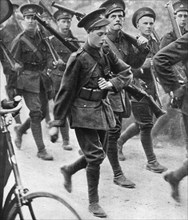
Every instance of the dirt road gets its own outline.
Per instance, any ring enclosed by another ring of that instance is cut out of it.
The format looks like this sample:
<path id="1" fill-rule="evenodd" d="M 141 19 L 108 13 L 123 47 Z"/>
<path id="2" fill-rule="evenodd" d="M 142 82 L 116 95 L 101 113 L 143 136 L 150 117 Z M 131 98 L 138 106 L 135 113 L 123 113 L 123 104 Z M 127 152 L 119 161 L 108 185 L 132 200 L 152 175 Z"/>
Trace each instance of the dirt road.
<path id="1" fill-rule="evenodd" d="M 156 174 L 146 170 L 145 167 L 146 160 L 139 138 L 137 137 L 129 141 L 124 149 L 124 153 L 126 154 L 127 160 L 121 163 L 122 168 L 126 176 L 136 183 L 136 189 L 131 189 L 121 188 L 113 183 L 113 175 L 107 157 L 101 167 L 101 175 L 99 188 L 100 202 L 102 206 L 108 215 L 107 219 L 116 220 L 120 219 L 127 220 L 147 220 L 183 220 L 188 219 L 188 200 L 187 177 L 182 181 L 180 186 L 181 198 L 182 201 L 180 205 L 176 203 L 170 196 L 170 187 L 163 179 L 163 174 Z M 43 124 L 45 142 L 49 152 L 53 154 L 55 161 L 43 161 L 35 156 L 37 151 L 31 133 L 30 129 L 27 134 L 23 136 L 23 146 L 20 151 L 16 149 L 16 154 L 18 159 L 24 186 L 26 186 L 32 191 L 48 191 L 59 195 L 66 199 L 79 213 L 83 219 L 98 219 L 92 216 L 88 211 L 87 187 L 85 170 L 80 171 L 73 176 L 73 192 L 70 194 L 63 188 L 63 178 L 59 171 L 61 165 L 70 163 L 79 157 L 78 152 L 78 146 L 74 132 L 74 130 L 71 130 L 71 142 L 74 146 L 73 151 L 66 151 L 61 148 L 61 139 L 59 138 L 58 142 L 53 144 L 49 140 L 45 124 Z M 165 142 L 162 148 L 156 148 L 155 152 L 158 158 L 159 162 L 173 170 L 180 165 L 185 157 L 185 149 L 179 146 L 172 146 Z M 11 177 L 8 186 L 12 185 L 12 175 Z"/>

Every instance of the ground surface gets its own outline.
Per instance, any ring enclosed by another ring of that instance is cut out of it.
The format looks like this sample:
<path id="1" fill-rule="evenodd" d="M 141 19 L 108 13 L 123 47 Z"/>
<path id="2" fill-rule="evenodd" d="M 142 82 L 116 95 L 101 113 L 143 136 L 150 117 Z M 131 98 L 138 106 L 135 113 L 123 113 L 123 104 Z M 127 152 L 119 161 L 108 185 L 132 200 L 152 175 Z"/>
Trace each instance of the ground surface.
<path id="1" fill-rule="evenodd" d="M 136 183 L 136 189 L 131 189 L 121 188 L 113 183 L 113 178 L 112 171 L 107 158 L 105 160 L 101 167 L 101 175 L 99 188 L 100 202 L 102 206 L 108 215 L 108 219 L 116 220 L 120 219 L 129 220 L 137 219 L 142 220 L 183 220 L 188 219 L 188 199 L 187 178 L 184 178 L 180 185 L 181 200 L 183 200 L 179 206 L 170 196 L 170 187 L 163 179 L 163 174 L 156 174 L 146 170 L 145 165 L 146 159 L 138 137 L 136 137 L 129 141 L 128 140 L 126 147 L 124 147 L 124 152 L 127 156 L 127 160 L 121 163 L 122 168 L 126 176 L 134 182 Z M 60 166 L 64 164 L 69 164 L 79 157 L 78 152 L 79 148 L 75 137 L 74 130 L 71 130 L 71 142 L 74 148 L 73 151 L 66 151 L 61 148 L 61 138 L 59 138 L 58 142 L 53 144 L 49 140 L 45 123 L 43 123 L 44 137 L 48 151 L 54 155 L 54 161 L 43 161 L 36 157 L 36 148 L 30 130 L 23 137 L 23 146 L 21 150 L 16 149 L 16 153 L 24 185 L 28 187 L 31 191 L 48 191 L 59 195 L 66 199 L 76 209 L 83 219 L 97 219 L 88 212 L 87 186 L 85 171 L 84 169 L 73 176 L 73 192 L 70 194 L 63 188 L 63 178 L 59 171 Z M 185 157 L 185 149 L 179 146 L 174 146 L 168 143 L 164 143 L 162 148 L 155 148 L 155 152 L 160 163 L 172 170 L 181 165 Z M 12 184 L 13 177 L 11 176 L 8 186 Z"/>

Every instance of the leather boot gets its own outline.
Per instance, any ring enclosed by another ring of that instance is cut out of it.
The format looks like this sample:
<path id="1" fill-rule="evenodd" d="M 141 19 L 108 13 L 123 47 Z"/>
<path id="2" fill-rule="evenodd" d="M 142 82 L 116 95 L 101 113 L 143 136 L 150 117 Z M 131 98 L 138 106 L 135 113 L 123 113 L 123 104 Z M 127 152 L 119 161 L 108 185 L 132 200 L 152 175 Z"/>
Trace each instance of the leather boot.
<path id="1" fill-rule="evenodd" d="M 146 169 L 155 173 L 162 173 L 166 171 L 168 169 L 166 167 L 158 163 L 160 162 L 157 161 L 153 161 L 155 162 L 151 162 L 146 165 Z"/>
<path id="2" fill-rule="evenodd" d="M 148 164 L 147 162 L 146 169 L 148 170 L 157 173 L 161 173 L 167 170 L 167 168 L 159 163 L 156 158 L 156 156 L 153 149 L 153 144 L 151 135 L 151 131 L 152 127 L 144 127 L 146 128 L 142 128 L 140 134 L 142 145 L 144 149 L 145 154 L 147 158 Z"/>
<path id="3" fill-rule="evenodd" d="M 37 156 L 42 159 L 45 160 L 53 160 L 53 156 L 48 153 L 47 152 L 45 148 L 45 146 L 43 140 L 41 124 L 40 119 L 36 118 L 39 120 L 34 119 L 36 120 L 31 120 L 31 128 L 34 139 L 37 146 L 38 150 Z"/>
<path id="4" fill-rule="evenodd" d="M 22 140 L 22 136 L 25 132 L 26 134 L 27 129 L 31 128 L 30 127 L 30 118 L 29 118 L 22 124 L 18 125 L 14 127 L 15 133 L 15 141 L 14 139 L 15 144 L 18 149 L 21 149 Z"/>
<path id="5" fill-rule="evenodd" d="M 135 188 L 136 184 L 135 186 L 135 183 L 134 183 L 130 180 L 125 177 L 123 173 L 121 176 L 115 177 L 114 178 L 114 183 L 123 187 L 128 188 Z"/>
<path id="6" fill-rule="evenodd" d="M 106 218 L 107 216 L 107 215 L 100 205 L 97 203 L 91 203 L 93 204 L 89 204 L 89 209 L 88 207 L 89 211 L 90 212 L 94 215 L 94 216 L 102 218 Z"/>
<path id="7" fill-rule="evenodd" d="M 135 184 L 131 181 L 125 178 L 124 174 L 123 173 L 119 163 L 117 150 L 117 146 L 115 145 L 118 143 L 110 139 L 108 147 L 107 155 L 113 171 L 114 175 L 114 183 L 122 187 L 130 188 L 134 188 L 135 186 Z"/>
<path id="8" fill-rule="evenodd" d="M 179 189 L 179 181 L 174 177 L 173 172 L 169 172 L 171 173 L 165 174 L 164 178 L 166 182 L 167 181 L 170 185 L 172 190 L 171 195 L 174 200 L 178 202 L 180 202 Z"/>
<path id="9" fill-rule="evenodd" d="M 124 155 L 122 149 L 123 151 L 123 145 L 130 139 L 136 135 L 138 135 L 140 131 L 139 127 L 137 123 L 133 123 L 129 125 L 123 133 L 121 133 L 121 135 L 117 142 L 118 150 L 118 157 L 120 161 L 123 161 L 127 158 Z"/>
<path id="10" fill-rule="evenodd" d="M 186 160 L 181 167 L 174 171 L 172 172 L 168 172 L 170 173 L 165 174 L 164 178 L 170 185 L 172 190 L 171 195 L 174 199 L 175 201 L 180 202 L 179 189 L 179 184 L 182 179 L 186 176 L 188 175 L 188 160 Z"/>
<path id="11" fill-rule="evenodd" d="M 64 186 L 66 190 L 70 193 L 72 192 L 72 179 L 71 179 L 73 174 L 80 170 L 84 168 L 86 168 L 87 164 L 87 162 L 84 156 L 83 156 L 78 159 L 78 160 L 73 163 L 69 165 L 62 166 L 60 169 L 60 172 L 63 174 L 64 178 Z"/>
<path id="12" fill-rule="evenodd" d="M 88 166 L 86 170 L 87 180 L 88 184 L 88 188 L 89 204 L 89 210 L 94 216 L 99 217 L 107 217 L 106 213 L 104 211 L 100 206 L 98 203 L 99 202 L 98 187 L 100 171 L 100 167 L 98 166 L 94 167 Z"/>

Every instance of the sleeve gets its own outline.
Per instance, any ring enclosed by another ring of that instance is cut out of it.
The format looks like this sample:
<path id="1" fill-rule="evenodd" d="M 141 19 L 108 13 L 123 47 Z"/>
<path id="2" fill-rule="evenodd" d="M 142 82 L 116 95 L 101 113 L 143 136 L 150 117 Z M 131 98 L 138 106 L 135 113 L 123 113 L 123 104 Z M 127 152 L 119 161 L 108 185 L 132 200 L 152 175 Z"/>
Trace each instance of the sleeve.
<path id="1" fill-rule="evenodd" d="M 74 99 L 77 92 L 78 85 L 78 81 L 79 73 L 81 68 L 81 64 L 79 60 L 74 57 L 73 58 L 73 54 L 69 59 L 68 64 L 65 70 L 63 78 L 62 77 L 60 88 L 56 96 L 54 106 L 54 119 L 56 119 L 52 122 L 52 126 L 63 126 L 70 109 L 70 107 Z"/>
<path id="2" fill-rule="evenodd" d="M 140 50 L 132 45 L 130 45 L 129 50 L 129 54 L 127 62 L 131 67 L 136 69 L 141 67 L 143 64 L 148 54 L 149 50 L 148 51 L 146 50 L 144 51 Z"/>
<path id="3" fill-rule="evenodd" d="M 118 92 L 122 90 L 122 89 L 128 85 L 129 85 L 132 80 L 132 76 L 131 67 L 120 59 L 119 60 L 115 53 L 111 50 L 110 50 L 108 55 L 112 72 L 116 75 L 111 79 L 109 80 L 113 85 L 115 91 Z"/>
<path id="4" fill-rule="evenodd" d="M 18 38 L 16 38 L 13 42 L 11 48 L 11 52 L 14 58 L 20 62 L 22 62 L 21 57 L 21 40 Z"/>
<path id="5" fill-rule="evenodd" d="M 188 33 L 170 44 L 159 51 L 154 57 L 154 67 L 162 85 L 165 91 L 168 92 L 173 91 L 180 87 L 179 83 L 178 82 L 178 77 L 173 70 L 172 66 L 180 61 L 186 61 L 188 56 Z"/>

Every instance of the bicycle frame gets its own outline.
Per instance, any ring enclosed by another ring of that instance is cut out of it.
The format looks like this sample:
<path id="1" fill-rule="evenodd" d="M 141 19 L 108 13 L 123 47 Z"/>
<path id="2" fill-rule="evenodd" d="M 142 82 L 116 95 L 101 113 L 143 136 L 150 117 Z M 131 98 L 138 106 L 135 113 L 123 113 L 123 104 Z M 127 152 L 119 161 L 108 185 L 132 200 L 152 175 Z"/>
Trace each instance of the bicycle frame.
<path id="1" fill-rule="evenodd" d="M 11 139 L 11 137 L 10 132 L 8 128 L 9 124 L 7 124 L 5 117 L 7 110 L 3 115 L 3 110 L 1 110 L 1 116 L 0 114 L 1 120 L 1 129 L 2 133 L 4 133 L 6 138 L 8 155 L 9 157 L 13 172 L 15 181 L 15 183 L 14 185 L 9 192 L 5 200 L 5 202 L 3 208 L 3 212 L 7 209 L 11 199 L 12 195 L 14 195 L 17 200 L 18 206 L 21 207 L 23 202 L 24 202 L 24 196 L 29 190 L 23 187 L 22 183 L 18 166 L 14 149 Z M 21 108 L 21 103 L 19 103 L 17 109 L 20 110 Z M 21 211 L 20 212 L 20 218 L 23 219 L 23 217 Z M 9 110 L 10 114 L 12 112 L 11 109 Z"/>
<path id="2" fill-rule="evenodd" d="M 55 214 L 62 210 L 61 215 L 62 213 L 64 220 L 64 209 L 71 213 L 71 220 L 74 216 L 74 219 L 81 220 L 81 218 L 75 209 L 67 202 L 62 198 L 52 193 L 44 192 L 43 191 L 30 193 L 28 189 L 23 187 L 17 162 L 13 144 L 12 143 L 11 136 L 8 127 L 11 123 L 6 123 L 6 115 L 9 113 L 14 113 L 19 112 L 22 106 L 20 102 L 15 100 L 15 103 L 6 109 L 0 109 L 0 119 L 1 121 L 0 128 L 6 139 L 7 143 L 7 148 L 8 154 L 14 175 L 15 183 L 8 193 L 2 208 L 3 220 L 10 220 L 17 219 L 18 216 L 20 220 L 29 219 L 24 217 L 27 215 L 25 208 L 27 209 L 32 220 L 42 219 L 37 217 L 41 213 L 46 213 L 40 209 L 38 213 L 36 208 L 35 203 L 41 199 L 46 199 L 50 200 L 51 204 L 55 203 L 58 208 L 58 212 L 53 210 Z M 48 206 L 42 206 L 42 209 L 47 207 L 47 211 L 48 213 Z M 17 104 L 16 108 L 14 104 Z M 49 207 L 54 207 L 52 206 L 49 205 Z"/>

